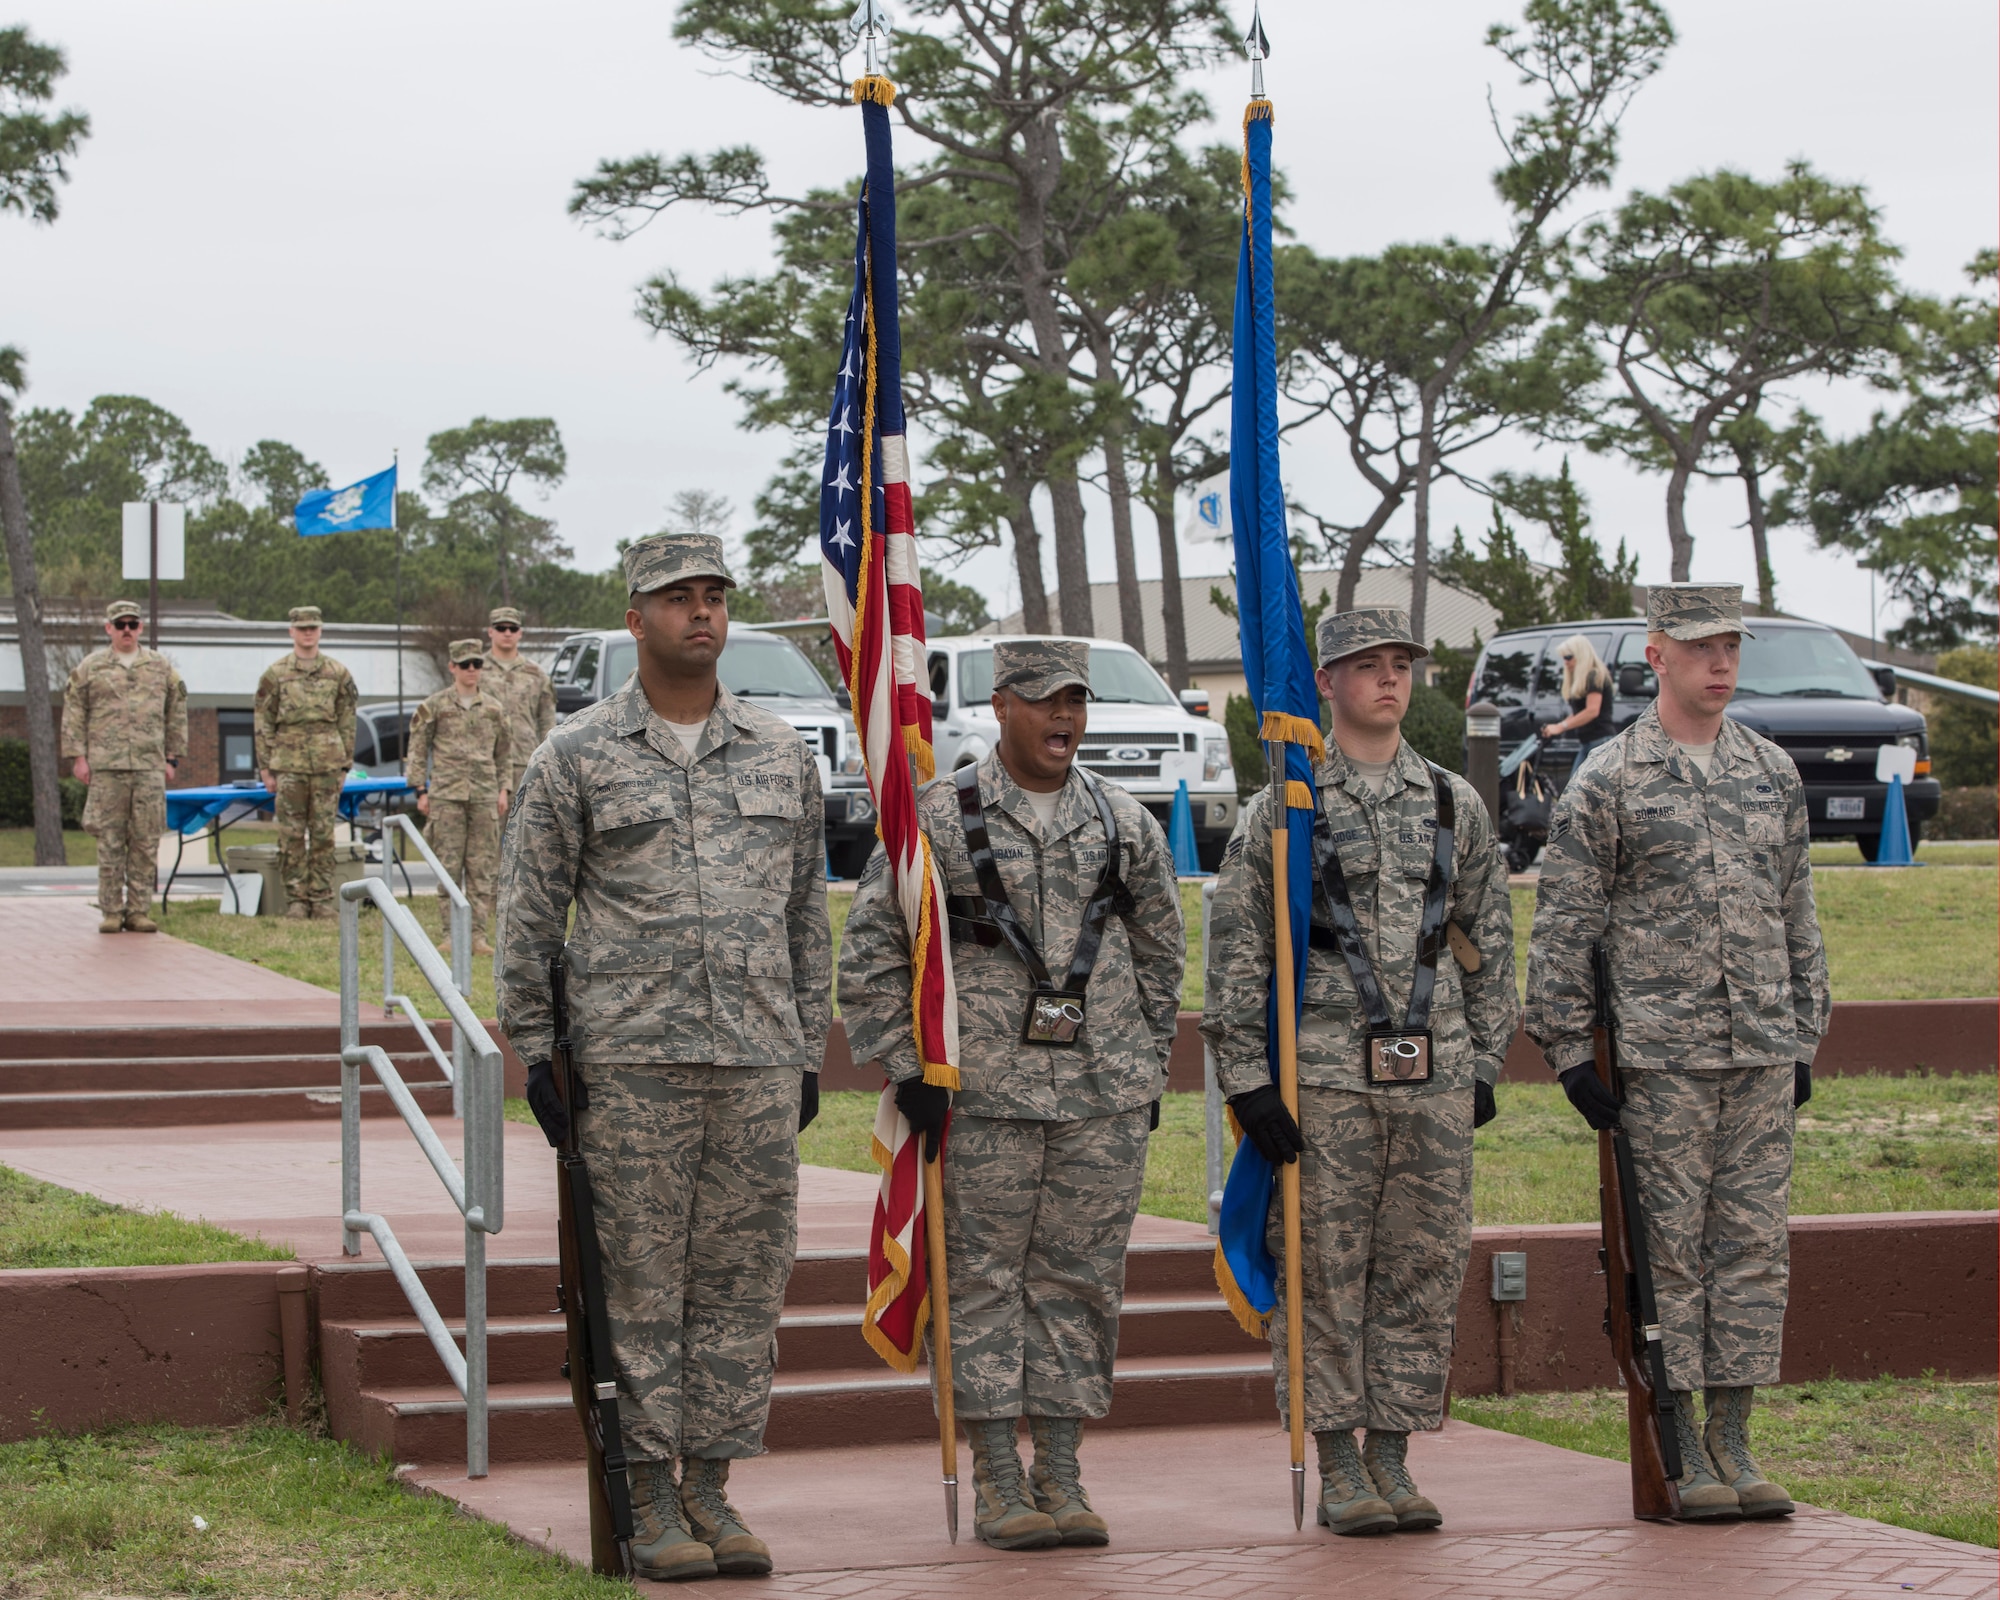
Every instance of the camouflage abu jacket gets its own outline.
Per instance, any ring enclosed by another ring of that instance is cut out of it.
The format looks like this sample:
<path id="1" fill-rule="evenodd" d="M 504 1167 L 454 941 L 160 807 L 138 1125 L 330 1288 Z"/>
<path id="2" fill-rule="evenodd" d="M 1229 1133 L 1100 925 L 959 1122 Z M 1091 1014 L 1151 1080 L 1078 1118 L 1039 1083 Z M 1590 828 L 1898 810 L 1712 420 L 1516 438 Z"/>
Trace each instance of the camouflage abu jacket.
<path id="1" fill-rule="evenodd" d="M 1714 1068 L 1810 1061 L 1831 1014 L 1828 972 L 1814 904 L 1806 804 L 1795 766 L 1781 748 L 1725 717 L 1706 783 L 1660 726 L 1655 702 L 1626 730 L 1592 752 L 1557 804 L 1543 860 L 1529 958 L 1527 1027 L 1557 1072 L 1592 1058 L 1591 944 L 1606 936 L 1621 1058 L 1634 1067 Z"/>
<path id="2" fill-rule="evenodd" d="M 951 952 L 957 997 L 962 1087 L 953 1103 L 970 1116 L 1049 1121 L 1098 1117 L 1143 1106 L 1161 1095 L 1176 1030 L 1184 962 L 1184 935 L 1177 884 L 1163 831 L 1150 813 L 1115 784 L 1102 783 L 1118 827 L 1124 881 L 1134 900 L 1130 913 L 1110 916 L 1087 988 L 1086 1020 L 1075 1046 L 1033 1045 L 1020 1040 L 1033 980 L 1012 948 L 954 937 Z M 979 764 L 980 793 L 1001 882 L 1047 967 L 1060 979 L 1107 859 L 1105 833 L 1083 780 L 1072 769 L 1045 837 L 1033 810 L 995 752 Z M 911 1034 L 909 934 L 888 889 L 885 854 L 878 845 L 861 880 L 843 934 L 839 979 L 843 1018 L 856 1062 L 877 1061 L 898 1082 L 920 1071 Z M 949 895 L 978 898 L 979 883 L 966 847 L 954 783 L 942 777 L 919 792 L 918 813 Z"/>
<path id="3" fill-rule="evenodd" d="M 481 691 L 499 702 L 507 715 L 509 750 L 506 767 L 518 774 L 541 742 L 556 725 L 556 707 L 553 685 L 540 667 L 521 656 L 510 665 L 500 663 L 494 656 L 487 655 Z"/>
<path id="4" fill-rule="evenodd" d="M 498 700 L 482 692 L 468 706 L 453 686 L 426 698 L 412 718 L 404 773 L 409 782 L 440 800 L 494 800 L 510 772 L 510 736 L 506 710 Z"/>
<path id="5" fill-rule="evenodd" d="M 1475 973 L 1448 954 L 1439 960 L 1432 1003 L 1433 1077 L 1428 1086 L 1369 1086 L 1364 1073 L 1368 1021 L 1345 961 L 1333 947 L 1309 949 L 1298 1043 L 1299 1079 L 1304 1085 L 1386 1095 L 1469 1090 L 1475 1078 L 1495 1083 L 1518 1023 L 1511 910 L 1505 867 L 1491 819 L 1469 783 L 1450 775 L 1455 812 L 1454 869 L 1446 910 L 1482 957 Z M 1329 741 L 1328 758 L 1315 773 L 1324 826 L 1315 828 L 1315 849 L 1334 848 L 1393 1021 L 1404 1020 L 1414 979 L 1423 901 L 1435 847 L 1436 801 L 1429 767 L 1406 741 L 1400 745 L 1381 796 L 1375 796 L 1337 745 Z M 1269 1081 L 1265 1003 L 1274 959 L 1269 792 L 1265 789 L 1246 805 L 1223 862 L 1211 909 L 1207 985 L 1202 1031 L 1214 1051 L 1222 1093 L 1233 1096 Z M 1316 889 L 1313 921 L 1330 929 L 1328 906 Z"/>
<path id="6" fill-rule="evenodd" d="M 820 1068 L 830 1016 L 831 951 L 825 892 L 824 806 L 816 761 L 794 728 L 722 688 L 692 759 L 674 732 L 652 712 L 635 674 L 623 690 L 563 723 L 536 751 L 508 817 L 502 845 L 496 967 L 501 1025 L 524 1062 L 550 1059 L 553 1030 L 545 961 L 563 949 L 571 906 L 576 918 L 568 939 L 569 996 L 579 1064 L 699 1064 Z"/>
<path id="7" fill-rule="evenodd" d="M 179 674 L 163 655 L 141 645 L 133 665 L 121 666 L 109 647 L 92 652 L 71 671 L 64 694 L 60 752 L 67 758 L 83 757 L 94 771 L 141 770 L 163 772 L 167 760 L 181 760 L 187 749 L 186 688 Z"/>
<path id="8" fill-rule="evenodd" d="M 276 772 L 345 774 L 352 764 L 358 695 L 354 680 L 343 664 L 321 653 L 309 662 L 289 653 L 264 671 L 256 692 L 254 724 L 258 768 Z"/>

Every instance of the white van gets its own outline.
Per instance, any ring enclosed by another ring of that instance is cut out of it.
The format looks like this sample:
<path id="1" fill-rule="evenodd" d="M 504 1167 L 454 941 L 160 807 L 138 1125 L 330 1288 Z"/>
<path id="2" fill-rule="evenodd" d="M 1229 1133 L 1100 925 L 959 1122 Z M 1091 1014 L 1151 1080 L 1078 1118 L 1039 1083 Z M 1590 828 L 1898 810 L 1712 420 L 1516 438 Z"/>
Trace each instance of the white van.
<path id="1" fill-rule="evenodd" d="M 1189 711 L 1142 655 L 1120 641 L 1088 639 L 1093 700 L 1077 758 L 1087 769 L 1124 787 L 1167 827 L 1179 778 L 1186 777 L 1201 866 L 1213 871 L 1238 820 L 1238 799 L 1227 736 L 1221 724 Z M 930 640 L 927 645 L 935 750 L 940 773 L 983 759 L 997 743 L 998 722 L 991 708 L 993 637 L 959 636 Z"/>

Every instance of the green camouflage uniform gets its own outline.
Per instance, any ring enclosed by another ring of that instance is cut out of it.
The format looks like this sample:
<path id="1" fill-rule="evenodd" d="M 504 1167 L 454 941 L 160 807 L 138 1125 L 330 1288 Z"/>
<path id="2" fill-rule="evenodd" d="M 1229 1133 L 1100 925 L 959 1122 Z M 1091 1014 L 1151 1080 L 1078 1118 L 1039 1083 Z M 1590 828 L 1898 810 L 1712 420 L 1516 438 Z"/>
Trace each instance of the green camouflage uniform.
<path id="1" fill-rule="evenodd" d="M 482 690 L 468 705 L 453 685 L 426 699 L 411 720 L 405 778 L 429 794 L 425 839 L 471 903 L 474 935 L 483 936 L 492 919 L 500 834 L 497 804 L 502 776 L 510 770 L 509 717 L 500 702 Z M 451 900 L 442 885 L 438 895 L 441 927 L 449 934 Z M 468 659 L 454 648 L 453 660 Z"/>
<path id="2" fill-rule="evenodd" d="M 553 686 L 546 674 L 537 664 L 519 656 L 511 663 L 502 663 L 489 653 L 485 657 L 486 662 L 482 692 L 498 701 L 505 710 L 508 724 L 510 756 L 505 774 L 507 791 L 511 795 L 517 791 L 529 757 L 556 724 L 556 708 Z"/>
<path id="3" fill-rule="evenodd" d="M 953 937 L 962 1086 L 954 1100 L 943 1169 L 944 1223 L 952 1310 L 954 1399 L 959 1417 L 1102 1417 L 1109 1408 L 1127 1244 L 1143 1186 L 1151 1102 L 1161 1095 L 1176 1028 L 1184 959 L 1184 933 L 1171 854 L 1157 821 L 1116 784 L 1102 783 L 1118 826 L 1123 876 L 1133 907 L 1110 917 L 1087 989 L 1086 1021 L 1073 1048 L 1023 1043 L 1020 1033 L 1033 982 L 1012 949 Z M 1036 949 L 1059 980 L 1108 856 L 1105 835 L 1083 779 L 1072 769 L 1046 832 L 996 753 L 979 764 L 980 793 L 1000 878 Z M 910 954 L 906 925 L 888 890 L 885 853 L 878 847 L 863 874 L 843 935 L 840 972 L 843 1018 L 856 1061 L 877 1060 L 894 1082 L 919 1075 L 910 1019 Z M 918 815 L 949 895 L 978 898 L 980 891 L 963 835 L 955 785 L 942 778 L 919 792 Z"/>
<path id="4" fill-rule="evenodd" d="M 554 1030 L 545 962 L 562 951 L 568 967 L 573 1051 L 591 1099 L 578 1124 L 596 1192 L 625 1441 L 639 1459 L 748 1457 L 762 1452 L 779 1317 L 796 1243 L 797 1141 L 801 1071 L 819 1069 L 830 1019 L 830 939 L 825 897 L 822 795 L 815 758 L 791 726 L 721 689 L 693 756 L 647 703 L 637 674 L 622 690 L 558 727 L 533 755 L 503 838 L 497 976 L 500 1024 L 524 1062 L 550 1060 Z M 638 591 L 692 572 L 722 573 L 720 543 L 711 536 L 655 536 L 627 550 L 626 576 Z"/>
<path id="5" fill-rule="evenodd" d="M 290 653 L 264 671 L 256 693 L 254 724 L 258 768 L 272 773 L 276 781 L 275 813 L 279 829 L 283 879 L 287 900 L 315 907 L 332 904 L 333 836 L 341 787 L 352 764 L 359 691 L 346 667 L 322 652 L 309 662 Z"/>
<path id="6" fill-rule="evenodd" d="M 1779 747 L 1725 717 L 1706 780 L 1663 731 L 1655 705 L 1590 755 L 1556 807 L 1543 860 L 1530 952 L 1527 1027 L 1557 1072 L 1592 1060 L 1591 946 L 1606 939 L 1631 1144 L 1640 1183 L 1671 1387 L 1686 1390 L 1777 1382 L 1789 1275 L 1788 1207 L 1795 1062 L 1810 1062 L 1831 1014 L 1828 974 L 1814 907 L 1806 803 L 1795 765 Z"/>
<path id="7" fill-rule="evenodd" d="M 110 648 L 93 651 L 70 674 L 63 699 L 62 755 L 85 758 L 92 773 L 82 826 L 98 840 L 99 907 L 106 916 L 146 913 L 155 884 L 158 845 L 165 828 L 166 762 L 183 758 L 187 744 L 186 690 L 180 675 L 163 655 L 141 645 L 130 666 L 122 666 Z"/>
<path id="8" fill-rule="evenodd" d="M 1461 1285 L 1470 1251 L 1473 1082 L 1496 1082 L 1518 1020 L 1508 879 L 1491 819 L 1470 784 L 1452 775 L 1455 829 L 1448 913 L 1481 955 L 1477 973 L 1449 957 L 1439 959 L 1432 1002 L 1433 1078 L 1423 1085 L 1369 1086 L 1364 1068 L 1368 1021 L 1344 958 L 1331 948 L 1310 948 L 1298 1032 L 1299 1120 L 1306 1148 L 1300 1161 L 1306 1429 L 1313 1434 L 1365 1427 L 1402 1433 L 1439 1426 Z M 1335 850 L 1392 1019 L 1407 1014 L 1437 818 L 1431 768 L 1403 742 L 1378 796 L 1333 742 L 1315 775 L 1324 827 L 1315 831 L 1315 850 Z M 1265 1008 L 1274 957 L 1269 791 L 1250 799 L 1224 857 L 1212 902 L 1204 1030 L 1225 1097 L 1269 1083 Z M 1328 617 L 1321 627 L 1322 661 L 1359 649 L 1345 636 L 1378 611 Z M 1280 1416 L 1289 1418 L 1284 1317 L 1271 1323 Z M 1273 1198 L 1266 1237 L 1283 1266 L 1282 1209 Z M 1315 891 L 1314 922 L 1331 930 L 1327 901 Z"/>

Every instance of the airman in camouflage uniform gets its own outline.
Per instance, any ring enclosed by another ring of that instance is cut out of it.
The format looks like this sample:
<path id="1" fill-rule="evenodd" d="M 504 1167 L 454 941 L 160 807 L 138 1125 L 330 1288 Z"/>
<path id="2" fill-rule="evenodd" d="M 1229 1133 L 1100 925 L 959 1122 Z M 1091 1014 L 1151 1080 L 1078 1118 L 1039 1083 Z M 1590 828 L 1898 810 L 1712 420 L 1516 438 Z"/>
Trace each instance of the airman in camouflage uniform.
<path id="1" fill-rule="evenodd" d="M 1085 728 L 1088 644 L 1063 640 L 999 640 L 994 647 L 994 699 L 1004 715 L 1033 714 L 1073 686 L 1074 726 L 1061 722 L 1063 752 L 1034 780 L 1061 787 L 1030 794 L 1007 767 L 1008 738 L 977 766 L 978 788 L 1001 885 L 1058 984 L 1109 856 L 1092 787 L 1102 789 L 1117 825 L 1120 876 L 1128 896 L 1110 916 L 1088 985 L 1085 1021 L 1073 1047 L 1022 1042 L 1033 980 L 989 917 L 966 840 L 955 781 L 942 778 L 921 790 L 917 812 L 949 894 L 962 1086 L 952 1102 L 943 1216 L 952 1310 L 954 1403 L 973 1443 L 979 1536 L 1006 1549 L 1107 1542 L 1106 1524 L 1084 1497 L 1075 1456 L 1083 1420 L 1108 1411 L 1127 1248 L 1176 1027 L 1184 959 L 1184 932 L 1170 850 L 1157 820 L 1117 785 L 1081 774 L 1073 760 Z M 909 1019 L 910 951 L 904 918 L 888 889 L 884 851 L 876 849 L 862 878 L 843 935 L 840 976 L 844 1021 L 856 1060 L 878 1060 L 904 1099 L 925 1097 Z M 1035 1469 L 1025 1492 L 1015 1433 L 1026 1415 L 1036 1443 Z M 928 1090 L 940 1116 L 946 1091 Z"/>
<path id="2" fill-rule="evenodd" d="M 1734 684 L 1736 640 L 1744 630 L 1739 585 L 1655 586 L 1648 595 L 1649 658 L 1660 676 L 1660 696 L 1628 728 L 1593 751 L 1556 806 L 1543 861 L 1530 951 L 1527 1028 L 1592 1126 L 1624 1123 L 1637 1168 L 1669 1377 L 1682 1432 L 1684 1514 L 1692 1518 L 1786 1515 L 1792 1502 L 1754 1468 L 1746 1425 L 1754 1386 L 1778 1381 L 1789 1272 L 1788 1203 L 1795 1106 L 1810 1095 L 1810 1062 L 1831 1015 L 1828 973 L 1815 911 L 1806 797 L 1790 756 L 1721 711 Z M 1624 1096 L 1622 1113 L 1592 1072 L 1592 945 L 1606 943 Z M 1698 650 L 1716 658 L 1692 680 L 1697 691 L 1713 686 L 1713 745 L 1678 742 L 1662 723 L 1684 702 L 1675 680 Z M 1707 1428 L 1696 1435 L 1692 1391 L 1707 1386 Z"/>
<path id="3" fill-rule="evenodd" d="M 426 840 L 471 904 L 474 954 L 494 954 L 486 936 L 492 918 L 501 826 L 511 793 L 501 785 L 510 768 L 510 719 L 502 703 L 482 691 L 483 651 L 477 639 L 452 641 L 447 655 L 455 683 L 424 700 L 411 720 L 405 776 L 419 791 L 419 810 L 426 816 Z M 441 884 L 438 893 L 441 928 L 449 940 L 451 899 Z"/>
<path id="4" fill-rule="evenodd" d="M 1274 957 L 1270 792 L 1251 799 L 1226 852 L 1213 900 L 1204 1035 L 1213 1049 L 1219 1082 L 1246 1132 L 1270 1158 L 1301 1162 L 1305 1426 L 1317 1436 L 1322 1474 L 1320 1522 L 1339 1534 L 1438 1526 L 1442 1516 L 1408 1476 L 1407 1433 L 1440 1426 L 1459 1294 L 1470 1251 L 1472 1130 L 1493 1115 L 1492 1093 L 1518 1018 L 1508 880 L 1491 820 L 1469 783 L 1446 774 L 1455 814 L 1446 923 L 1464 937 L 1437 959 L 1431 1011 L 1432 1077 L 1426 1084 L 1370 1085 L 1366 1065 L 1370 1025 L 1348 966 L 1333 943 L 1329 900 L 1317 887 L 1298 1032 L 1299 1122 L 1292 1126 L 1270 1076 L 1265 1015 Z M 1335 704 L 1335 734 L 1316 773 L 1315 865 L 1335 851 L 1392 1022 L 1407 1017 L 1439 817 L 1432 767 L 1395 733 L 1403 710 L 1384 709 L 1378 742 L 1391 755 L 1366 767 L 1347 752 L 1331 665 L 1373 659 L 1400 676 L 1405 710 L 1410 662 L 1425 654 L 1400 609 L 1374 608 L 1325 617 L 1319 629 L 1320 689 Z M 1290 1418 L 1283 1316 L 1272 1324 L 1279 1411 Z M 1283 1263 L 1282 1209 L 1273 1199 L 1266 1239 Z M 1366 1449 L 1357 1453 L 1354 1428 L 1367 1428 Z"/>
<path id="5" fill-rule="evenodd" d="M 813 1112 L 831 1007 L 821 782 L 813 755 L 790 725 L 715 683 L 712 666 L 726 639 L 728 574 L 714 536 L 656 536 L 634 543 L 623 556 L 641 665 L 623 689 L 561 725 L 533 754 L 503 840 L 497 978 L 501 1025 L 529 1070 L 528 1098 L 554 1143 L 567 1125 L 550 1073 L 553 1027 L 546 961 L 560 952 L 567 964 L 571 1046 L 589 1096 L 578 1130 L 595 1188 L 624 1439 L 635 1461 L 636 1556 L 645 1577 L 769 1571 L 770 1554 L 723 1497 L 729 1461 L 762 1454 L 779 1319 L 797 1241 L 797 1133 Z M 709 698 L 700 721 L 670 722 L 654 707 L 663 682 L 687 703 Z"/>
<path id="6" fill-rule="evenodd" d="M 140 644 L 140 612 L 135 602 L 119 600 L 107 606 L 105 627 L 113 645 L 89 654 L 71 673 L 64 693 L 61 754 L 74 759 L 74 775 L 90 786 L 82 826 L 98 840 L 100 932 L 158 931 L 148 912 L 156 877 L 157 850 L 166 826 L 164 791 L 187 746 L 186 690 L 181 677 L 164 656 Z"/>
<path id="7" fill-rule="evenodd" d="M 502 703 L 508 718 L 510 753 L 504 786 L 510 796 L 516 792 L 531 754 L 556 724 L 556 705 L 553 685 L 542 668 L 519 653 L 523 622 L 518 608 L 503 605 L 490 611 L 482 692 Z"/>
<path id="8" fill-rule="evenodd" d="M 283 915 L 294 920 L 338 915 L 332 892 L 333 838 L 341 788 L 352 762 L 359 691 L 345 666 L 320 652 L 321 611 L 317 606 L 301 606 L 288 613 L 294 651 L 265 670 L 256 692 L 254 722 L 257 757 L 264 784 L 274 792 L 287 906 Z"/>

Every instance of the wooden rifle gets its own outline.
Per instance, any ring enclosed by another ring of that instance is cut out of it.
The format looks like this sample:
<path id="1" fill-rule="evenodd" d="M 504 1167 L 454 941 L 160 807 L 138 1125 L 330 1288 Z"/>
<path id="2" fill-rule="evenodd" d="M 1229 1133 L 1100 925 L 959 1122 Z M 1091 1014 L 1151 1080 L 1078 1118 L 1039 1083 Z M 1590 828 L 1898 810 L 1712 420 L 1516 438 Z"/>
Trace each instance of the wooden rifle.
<path id="1" fill-rule="evenodd" d="M 1671 1520 L 1681 1513 L 1677 1482 L 1683 1470 L 1665 1361 L 1642 1207 L 1628 1133 L 1620 1124 L 1599 1133 L 1599 1175 L 1602 1246 L 1599 1253 L 1607 1284 L 1607 1307 L 1604 1325 L 1626 1394 L 1634 1517 L 1643 1520 Z M 1622 1110 L 1624 1099 L 1613 1020 L 1607 953 L 1602 941 L 1591 947 L 1594 1000 L 1593 1045 L 1596 1074 Z"/>
<path id="2" fill-rule="evenodd" d="M 588 1107 L 588 1093 L 574 1063 L 570 1037 L 564 957 L 558 953 L 548 964 L 555 1036 L 552 1061 L 556 1084 L 568 1116 L 568 1129 L 558 1148 L 559 1300 L 565 1317 L 567 1342 L 563 1373 L 568 1380 L 586 1442 L 592 1569 L 602 1576 L 633 1578 L 632 1545 L 634 1527 L 627 1459 L 619 1419 L 616 1382 L 592 1185 L 580 1144 L 579 1113 Z"/>

